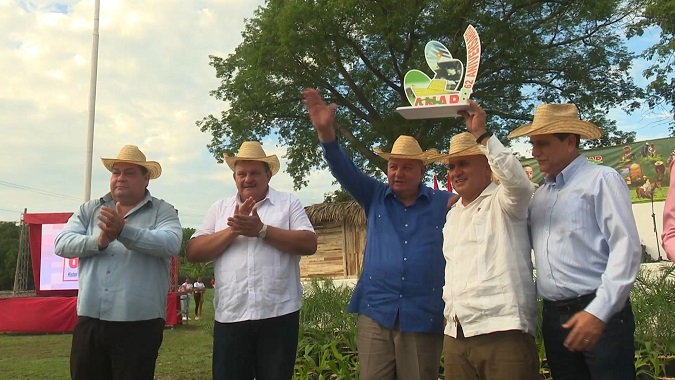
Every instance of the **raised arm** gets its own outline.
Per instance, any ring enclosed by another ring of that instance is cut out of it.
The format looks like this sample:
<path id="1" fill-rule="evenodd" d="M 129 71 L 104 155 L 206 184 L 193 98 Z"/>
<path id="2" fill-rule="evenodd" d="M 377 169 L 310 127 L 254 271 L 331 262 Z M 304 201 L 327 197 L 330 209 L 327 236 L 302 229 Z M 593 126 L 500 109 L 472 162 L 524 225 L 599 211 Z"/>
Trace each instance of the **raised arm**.
<path id="1" fill-rule="evenodd" d="M 333 175 L 340 183 L 366 210 L 376 187 L 382 185 L 379 181 L 363 173 L 360 169 L 356 167 L 351 159 L 337 143 L 334 127 L 334 115 L 336 104 L 327 105 L 315 89 L 307 89 L 304 91 L 305 99 L 305 104 L 313 125 L 316 130 L 324 152 L 324 156 Z"/>
<path id="2" fill-rule="evenodd" d="M 464 117 L 467 129 L 478 141 L 480 137 L 480 149 L 485 153 L 492 172 L 498 178 L 503 189 L 498 199 L 503 210 L 516 218 L 523 219 L 527 217 L 528 206 L 534 191 L 534 187 L 524 171 L 520 163 L 512 153 L 511 149 L 507 148 L 494 136 L 488 136 L 486 126 L 486 113 L 476 101 L 469 100 L 470 106 L 467 111 L 460 111 L 460 114 Z"/>

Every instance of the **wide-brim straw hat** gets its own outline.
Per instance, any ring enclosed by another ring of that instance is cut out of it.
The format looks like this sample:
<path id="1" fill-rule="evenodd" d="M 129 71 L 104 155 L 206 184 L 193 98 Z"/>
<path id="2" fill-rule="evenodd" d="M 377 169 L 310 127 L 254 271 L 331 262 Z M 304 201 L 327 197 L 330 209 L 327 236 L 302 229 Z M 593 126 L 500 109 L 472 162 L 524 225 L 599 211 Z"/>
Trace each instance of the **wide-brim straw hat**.
<path id="1" fill-rule="evenodd" d="M 484 155 L 480 148 L 478 143 L 476 143 L 476 139 L 471 133 L 467 132 L 462 132 L 452 137 L 450 145 L 450 149 L 447 158 L 451 158 L 463 156 Z"/>
<path id="2" fill-rule="evenodd" d="M 417 140 L 410 136 L 402 135 L 397 138 L 392 147 L 391 152 L 385 152 L 378 148 L 374 148 L 374 152 L 379 156 L 387 160 L 391 158 L 395 158 L 417 160 L 421 160 L 425 166 L 426 165 L 433 162 L 437 162 L 447 158 L 447 155 L 439 153 L 436 149 L 430 149 L 423 152 Z"/>
<path id="3" fill-rule="evenodd" d="M 114 164 L 119 162 L 135 164 L 146 168 L 148 171 L 150 179 L 156 179 L 161 175 L 162 169 L 159 163 L 155 161 L 147 161 L 145 156 L 136 145 L 124 145 L 116 158 L 101 158 L 103 164 L 108 170 L 112 172 Z"/>
<path id="4" fill-rule="evenodd" d="M 231 157 L 226 154 L 224 155 L 224 159 L 229 167 L 235 172 L 235 165 L 237 161 L 260 161 L 268 164 L 272 175 L 274 175 L 280 170 L 280 163 L 278 157 L 275 155 L 268 156 L 264 151 L 259 141 L 247 141 L 242 143 L 237 156 Z"/>
<path id="5" fill-rule="evenodd" d="M 539 105 L 536 109 L 532 123 L 521 126 L 510 133 L 508 137 L 513 138 L 525 136 L 560 133 L 567 133 L 576 134 L 585 139 L 596 139 L 602 137 L 602 131 L 594 124 L 580 119 L 577 107 L 573 104 L 568 103 L 566 104 L 545 104 Z"/>

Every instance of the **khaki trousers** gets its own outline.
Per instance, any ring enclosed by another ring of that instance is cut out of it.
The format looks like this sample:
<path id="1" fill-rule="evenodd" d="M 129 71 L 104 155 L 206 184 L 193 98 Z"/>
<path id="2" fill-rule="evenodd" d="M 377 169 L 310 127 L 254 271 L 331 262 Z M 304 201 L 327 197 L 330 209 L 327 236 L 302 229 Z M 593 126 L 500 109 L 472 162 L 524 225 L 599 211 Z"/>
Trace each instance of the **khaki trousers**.
<path id="1" fill-rule="evenodd" d="M 539 361 L 537 348 L 532 336 L 519 330 L 511 330 L 469 337 L 464 337 L 459 334 L 457 338 L 445 336 L 444 341 L 444 367 L 446 380 L 531 380 L 538 379 Z"/>
<path id="2" fill-rule="evenodd" d="M 359 315 L 357 320 L 358 336 L 357 340 L 359 360 L 360 380 L 437 380 L 439 376 L 440 364 L 440 359 L 443 343 L 443 335 L 430 333 L 408 333 L 399 331 L 398 324 L 391 330 L 385 328 L 366 316 Z"/>

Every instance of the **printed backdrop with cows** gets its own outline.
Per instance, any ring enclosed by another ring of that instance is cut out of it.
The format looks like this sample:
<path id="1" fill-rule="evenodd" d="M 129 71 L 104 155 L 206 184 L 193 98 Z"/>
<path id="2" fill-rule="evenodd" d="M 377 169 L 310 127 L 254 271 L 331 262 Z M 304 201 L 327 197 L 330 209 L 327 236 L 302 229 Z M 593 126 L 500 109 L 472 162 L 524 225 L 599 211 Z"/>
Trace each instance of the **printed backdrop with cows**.
<path id="1" fill-rule="evenodd" d="M 665 201 L 669 184 L 669 170 L 670 164 L 675 158 L 675 137 L 673 138 L 664 138 L 632 143 L 632 144 L 585 150 L 581 152 L 592 163 L 611 167 L 617 170 L 625 180 L 630 190 L 633 203 L 638 203 L 650 201 Z M 532 158 L 521 161 L 524 166 L 528 165 L 532 167 L 534 174 L 533 182 L 540 184 L 543 180 L 543 175 L 540 171 L 536 160 Z"/>

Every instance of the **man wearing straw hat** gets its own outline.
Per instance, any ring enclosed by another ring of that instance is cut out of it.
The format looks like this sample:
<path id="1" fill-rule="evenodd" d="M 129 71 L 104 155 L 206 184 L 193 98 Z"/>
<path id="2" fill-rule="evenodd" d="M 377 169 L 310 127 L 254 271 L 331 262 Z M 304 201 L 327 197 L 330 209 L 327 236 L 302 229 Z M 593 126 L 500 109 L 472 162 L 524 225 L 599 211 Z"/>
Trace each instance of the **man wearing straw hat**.
<path id="1" fill-rule="evenodd" d="M 78 271 L 79 288 L 77 309 L 78 321 L 73 333 L 70 363 L 72 379 L 153 379 L 156 359 L 163 337 L 170 280 L 170 262 L 172 256 L 177 256 L 181 247 L 182 231 L 176 211 L 172 205 L 151 195 L 147 188 L 150 180 L 158 178 L 162 171 L 159 163 L 146 160 L 145 156 L 135 145 L 125 145 L 116 158 L 102 158 L 103 164 L 112 174 L 109 193 L 100 198 L 86 202 L 72 216 L 55 241 L 55 254 L 65 258 L 79 258 Z"/>
<path id="2" fill-rule="evenodd" d="M 187 246 L 187 259 L 192 262 L 206 262 L 215 260 L 216 289 L 214 299 L 215 312 L 213 366 L 213 379 L 253 380 L 292 379 L 297 348 L 302 291 L 299 266 L 300 256 L 314 254 L 317 248 L 317 238 L 301 203 L 293 194 L 279 192 L 269 186 L 270 179 L 278 172 L 280 165 L 276 155 L 267 156 L 258 141 L 243 142 L 236 157 L 225 156 L 226 163 L 232 169 L 237 191 L 236 196 L 216 201 L 207 212 L 201 227 L 195 232 Z"/>
<path id="3" fill-rule="evenodd" d="M 359 170 L 338 144 L 333 126 L 335 104 L 327 105 L 315 89 L 307 89 L 304 94 L 310 118 L 316 130 L 327 161 L 333 175 L 364 209 L 367 216 L 367 238 L 362 271 L 348 308 L 350 312 L 358 313 L 358 347 L 360 380 L 393 380 L 397 379 L 416 380 L 437 379 L 443 339 L 443 309 L 442 294 L 444 261 L 442 251 L 442 230 L 451 194 L 445 191 L 436 191 L 422 184 L 427 164 L 445 157 L 433 149 L 423 151 L 412 136 L 399 136 L 389 153 L 375 148 L 375 153 L 388 160 L 387 170 L 388 184 L 382 183 Z"/>
<path id="4" fill-rule="evenodd" d="M 548 173 L 542 186 L 535 193 L 529 209 L 529 226 L 536 262 L 537 290 L 544 301 L 542 329 L 548 362 L 555 380 L 568 379 L 635 379 L 634 354 L 634 318 L 629 299 L 629 294 L 639 268 L 641 247 L 632 211 L 629 191 L 621 175 L 612 168 L 589 163 L 584 155 L 579 154 L 579 139 L 595 139 L 601 137 L 601 131 L 596 125 L 579 119 L 577 107 L 572 104 L 544 104 L 537 107 L 532 123 L 513 130 L 509 137 L 529 136 L 533 156 L 538 162 L 542 171 Z"/>
<path id="5" fill-rule="evenodd" d="M 468 131 L 454 136 L 451 141 L 448 163 L 450 180 L 460 199 L 448 213 L 444 229 L 445 283 L 443 294 L 446 321 L 444 347 L 445 379 L 508 380 L 536 379 L 539 371 L 538 351 L 535 342 L 537 319 L 537 305 L 527 221 L 529 203 L 535 188 L 510 149 L 504 147 L 498 139 L 486 132 L 486 114 L 475 101 L 470 101 L 470 110 L 461 112 L 465 119 Z M 493 176 L 499 180 L 500 186 L 491 181 Z"/>

